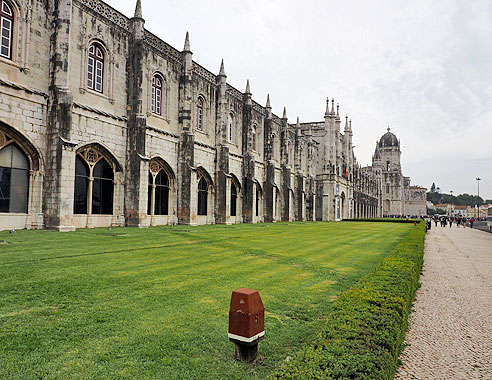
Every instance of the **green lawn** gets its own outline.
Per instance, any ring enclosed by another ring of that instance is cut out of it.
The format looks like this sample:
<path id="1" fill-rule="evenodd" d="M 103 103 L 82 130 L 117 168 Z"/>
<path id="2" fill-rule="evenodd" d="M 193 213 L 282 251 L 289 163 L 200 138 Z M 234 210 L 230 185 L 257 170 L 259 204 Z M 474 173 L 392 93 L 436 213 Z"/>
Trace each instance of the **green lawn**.
<path id="1" fill-rule="evenodd" d="M 319 328 L 337 296 L 374 267 L 413 228 L 412 224 L 347 222 L 343 223 L 286 223 L 226 226 L 182 226 L 151 228 L 142 230 L 129 228 L 81 230 L 71 233 L 48 231 L 19 231 L 15 234 L 0 233 L 0 379 L 18 380 L 51 379 L 252 379 L 265 377 L 276 369 L 304 343 L 310 341 Z M 266 309 L 266 337 L 259 345 L 259 361 L 251 365 L 236 362 L 233 357 L 234 346 L 227 338 L 228 310 L 231 292 L 241 286 L 259 290 Z"/>

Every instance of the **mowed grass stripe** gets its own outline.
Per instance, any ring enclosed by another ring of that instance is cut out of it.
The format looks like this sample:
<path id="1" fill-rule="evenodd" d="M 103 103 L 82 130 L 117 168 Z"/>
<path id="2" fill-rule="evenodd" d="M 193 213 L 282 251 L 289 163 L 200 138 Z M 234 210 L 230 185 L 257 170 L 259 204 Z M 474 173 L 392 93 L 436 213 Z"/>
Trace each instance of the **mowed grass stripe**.
<path id="1" fill-rule="evenodd" d="M 27 262 L 0 266 L 0 290 L 5 296 L 0 299 L 0 378 L 29 380 L 41 378 L 52 379 L 261 379 L 276 369 L 285 358 L 314 336 L 338 295 L 378 263 L 414 226 L 402 224 L 355 223 L 305 223 L 191 227 L 185 226 L 152 228 L 143 230 L 125 228 L 85 230 L 71 234 L 59 234 L 48 231 L 19 231 L 15 236 L 0 232 L 0 238 L 8 242 L 0 247 L 0 264 L 23 260 Z M 260 345 L 260 357 L 266 357 L 261 364 L 248 365 L 233 361 L 233 346 L 227 339 L 228 309 L 231 291 L 243 286 L 259 289 L 267 311 L 265 340 Z M 91 253 L 117 251 L 111 254 L 86 255 Z"/>

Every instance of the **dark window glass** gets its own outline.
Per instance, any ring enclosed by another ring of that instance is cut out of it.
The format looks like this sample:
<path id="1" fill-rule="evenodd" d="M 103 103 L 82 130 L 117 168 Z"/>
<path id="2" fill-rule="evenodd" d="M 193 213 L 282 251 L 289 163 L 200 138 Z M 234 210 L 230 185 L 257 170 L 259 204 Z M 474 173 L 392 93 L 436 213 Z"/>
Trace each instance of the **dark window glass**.
<path id="1" fill-rule="evenodd" d="M 237 189 L 234 183 L 232 183 L 231 186 L 231 194 L 230 215 L 232 216 L 236 216 L 237 208 Z"/>
<path id="2" fill-rule="evenodd" d="M 10 197 L 11 172 L 11 168 L 0 167 L 0 211 L 5 213 L 9 212 Z"/>
<path id="3" fill-rule="evenodd" d="M 259 194 L 259 190 L 257 187 L 256 192 L 256 215 L 258 218 L 259 214 L 259 198 L 260 198 Z"/>
<path id="4" fill-rule="evenodd" d="M 28 209 L 29 175 L 29 161 L 27 157 L 19 147 L 15 144 L 11 144 L 0 151 L 0 212 L 23 213 L 27 213 Z"/>
<path id="5" fill-rule="evenodd" d="M 80 156 L 77 155 L 76 158 L 75 182 L 74 203 L 74 214 L 87 214 L 87 194 L 89 179 L 89 168 Z"/>
<path id="6" fill-rule="evenodd" d="M 87 74 L 87 85 L 89 89 L 94 90 L 101 93 L 103 92 L 103 86 L 104 64 L 104 55 L 101 47 L 96 44 L 92 44 L 89 49 L 88 65 Z"/>
<path id="7" fill-rule="evenodd" d="M 29 175 L 27 170 L 19 169 L 12 169 L 11 178 L 11 189 L 10 208 L 10 212 L 15 213 L 27 213 L 28 209 L 28 193 Z"/>
<path id="8" fill-rule="evenodd" d="M 161 79 L 157 76 L 154 76 L 152 82 L 152 112 L 156 114 L 161 115 L 162 93 L 162 83 Z"/>
<path id="9" fill-rule="evenodd" d="M 92 214 L 100 214 L 111 215 L 113 212 L 113 189 L 114 187 L 113 182 L 114 174 L 111 167 L 103 157 L 95 166 L 93 170 L 93 175 L 94 179 L 93 181 L 92 204 Z"/>
<path id="10" fill-rule="evenodd" d="M 208 185 L 206 180 L 202 177 L 199 182 L 198 187 L 198 215 L 207 215 L 207 211 L 208 189 Z"/>
<path id="11" fill-rule="evenodd" d="M 157 175 L 155 181 L 156 185 L 155 190 L 155 202 L 154 215 L 168 215 L 169 186 L 169 180 L 167 174 L 162 169 Z"/>
<path id="12" fill-rule="evenodd" d="M 152 193 L 153 177 L 151 173 L 149 171 L 148 184 L 148 200 L 147 215 L 151 215 L 151 209 L 152 197 Z"/>

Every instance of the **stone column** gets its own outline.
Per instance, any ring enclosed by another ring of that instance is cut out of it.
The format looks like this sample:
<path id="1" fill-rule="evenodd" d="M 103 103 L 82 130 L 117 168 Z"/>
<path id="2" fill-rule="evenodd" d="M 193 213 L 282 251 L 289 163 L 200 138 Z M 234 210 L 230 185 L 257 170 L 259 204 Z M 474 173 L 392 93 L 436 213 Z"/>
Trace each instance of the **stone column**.
<path id="1" fill-rule="evenodd" d="M 69 79 L 69 66 L 70 36 L 72 12 L 72 0 L 62 0 L 51 3 L 53 7 L 52 11 L 53 17 L 52 21 L 53 29 L 50 48 L 52 58 L 50 62 L 51 81 L 49 92 L 49 104 L 47 130 L 46 171 L 44 179 L 43 208 L 47 228 L 53 228 L 62 231 L 74 231 L 73 220 L 73 191 L 75 171 L 74 148 L 75 144 L 70 142 L 72 126 L 72 109 L 73 103 L 72 94 L 68 87 Z"/>
<path id="2" fill-rule="evenodd" d="M 146 116 L 143 109 L 143 79 L 145 50 L 144 45 L 144 22 L 138 2 L 134 17 L 130 19 L 131 34 L 129 39 L 128 92 L 128 123 L 126 169 L 125 182 L 124 213 L 127 226 L 144 227 L 149 226 L 151 218 L 147 214 L 147 186 L 142 185 L 148 181 L 148 163 L 145 156 L 146 146 Z"/>
<path id="3" fill-rule="evenodd" d="M 189 35 L 187 32 L 185 42 L 184 49 L 182 53 L 182 60 L 183 66 L 179 89 L 179 121 L 181 134 L 178 149 L 177 195 L 177 202 L 178 206 L 177 210 L 178 220 L 178 224 L 188 224 L 192 223 L 192 210 L 196 210 L 196 205 L 192 204 L 196 199 L 196 195 L 191 193 L 196 190 L 196 186 L 192 186 L 192 182 L 196 180 L 196 174 L 194 170 L 194 141 L 195 139 L 192 122 L 193 100 L 192 86 L 193 66 L 189 40 Z"/>

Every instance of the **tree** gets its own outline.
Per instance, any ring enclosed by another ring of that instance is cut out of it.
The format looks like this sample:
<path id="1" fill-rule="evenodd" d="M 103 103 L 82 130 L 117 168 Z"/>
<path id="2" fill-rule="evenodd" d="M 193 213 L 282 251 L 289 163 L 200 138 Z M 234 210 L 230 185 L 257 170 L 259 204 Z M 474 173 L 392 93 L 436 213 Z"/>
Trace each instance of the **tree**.
<path id="1" fill-rule="evenodd" d="M 434 193 L 436 189 L 436 187 L 435 183 L 432 183 L 430 190 L 431 193 Z"/>

